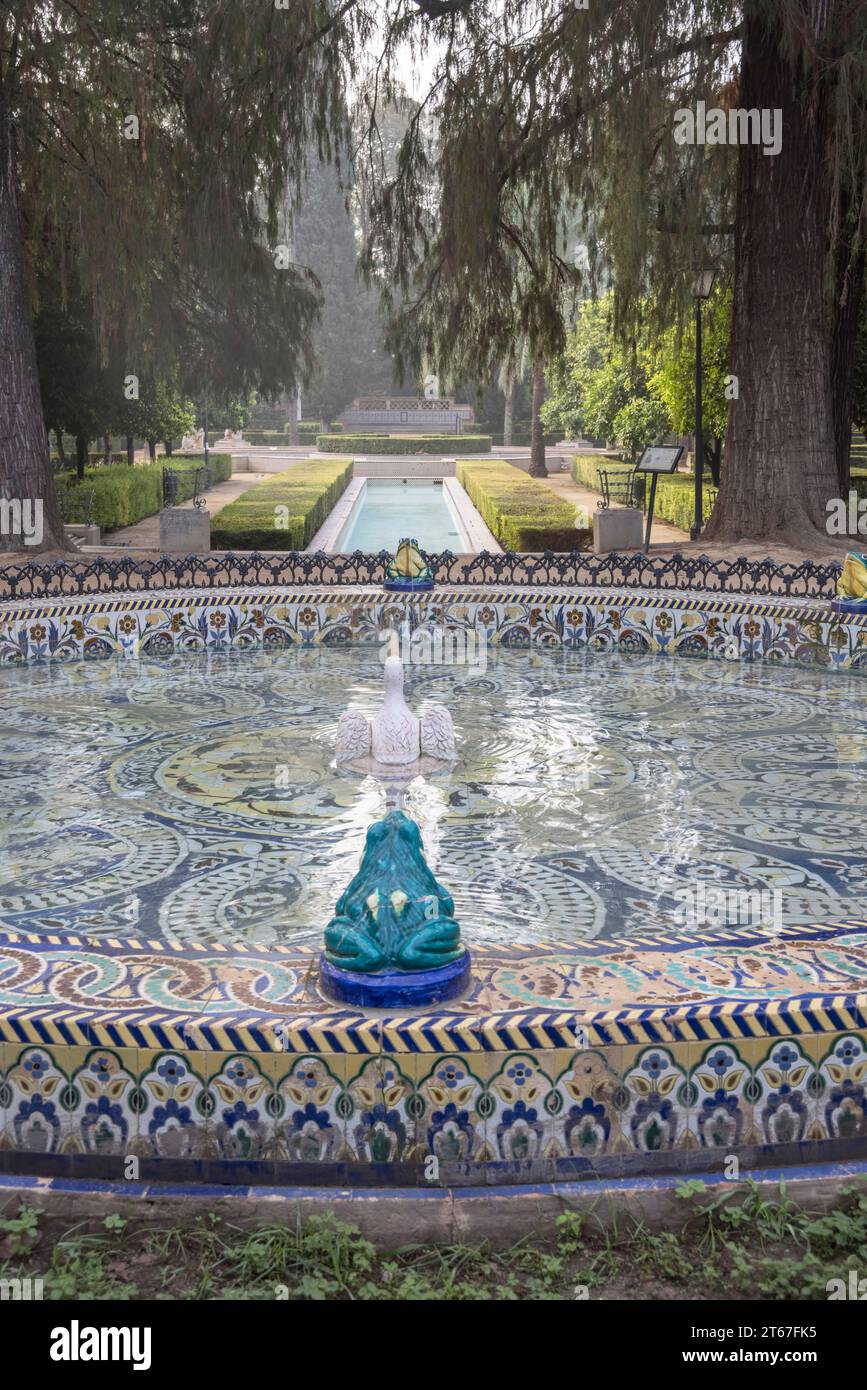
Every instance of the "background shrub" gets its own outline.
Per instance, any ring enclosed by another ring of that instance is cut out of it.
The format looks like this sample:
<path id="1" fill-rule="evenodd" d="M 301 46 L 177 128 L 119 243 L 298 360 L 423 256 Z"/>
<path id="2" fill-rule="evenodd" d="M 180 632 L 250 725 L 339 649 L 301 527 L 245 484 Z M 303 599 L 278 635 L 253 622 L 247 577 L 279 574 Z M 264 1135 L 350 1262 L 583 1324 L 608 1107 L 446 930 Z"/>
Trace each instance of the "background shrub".
<path id="1" fill-rule="evenodd" d="M 59 505 L 64 521 L 83 524 L 88 518 L 88 497 L 93 494 L 92 516 L 103 531 L 114 530 L 134 523 L 159 512 L 163 504 L 162 474 L 164 464 L 181 474 L 177 501 L 189 500 L 194 494 L 195 470 L 204 465 L 204 454 L 180 456 L 130 467 L 125 463 L 86 469 L 84 480 L 78 484 L 74 472 L 57 474 L 55 479 Z M 230 455 L 210 453 L 211 485 L 230 479 L 232 472 L 232 459 Z"/>
<path id="2" fill-rule="evenodd" d="M 475 454 L 491 452 L 491 435 L 378 435 L 370 432 L 363 435 L 343 433 L 338 435 L 318 435 L 316 443 L 320 452 L 348 452 L 387 454 L 416 454 L 453 455 L 471 453 Z"/>

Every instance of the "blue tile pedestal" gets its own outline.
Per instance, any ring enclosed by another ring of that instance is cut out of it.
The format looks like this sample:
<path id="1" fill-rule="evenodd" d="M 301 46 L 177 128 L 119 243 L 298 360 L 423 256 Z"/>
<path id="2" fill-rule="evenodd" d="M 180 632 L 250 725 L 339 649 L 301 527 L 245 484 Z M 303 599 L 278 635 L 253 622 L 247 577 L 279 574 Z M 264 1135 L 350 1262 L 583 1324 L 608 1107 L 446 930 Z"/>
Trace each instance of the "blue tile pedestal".
<path id="1" fill-rule="evenodd" d="M 386 579 L 382 585 L 385 590 L 412 594 L 431 591 L 435 582 L 431 579 L 418 579 L 408 578 L 406 579 Z"/>
<path id="2" fill-rule="evenodd" d="M 456 998 L 469 985 L 471 974 L 470 952 L 466 951 L 457 960 L 431 970 L 411 972 L 387 971 L 367 974 L 345 970 L 329 962 L 323 952 L 320 958 L 320 983 L 324 992 L 337 1002 L 363 1007 L 424 1006 Z"/>

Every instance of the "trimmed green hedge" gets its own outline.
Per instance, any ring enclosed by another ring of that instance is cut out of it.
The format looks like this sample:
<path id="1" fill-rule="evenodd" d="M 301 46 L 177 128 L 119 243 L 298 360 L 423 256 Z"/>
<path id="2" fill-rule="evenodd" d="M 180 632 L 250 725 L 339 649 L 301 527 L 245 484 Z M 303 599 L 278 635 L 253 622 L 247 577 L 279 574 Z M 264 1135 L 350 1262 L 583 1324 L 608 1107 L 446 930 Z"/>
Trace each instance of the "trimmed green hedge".
<path id="1" fill-rule="evenodd" d="M 83 482 L 77 483 L 74 473 L 57 475 L 55 481 L 61 514 L 66 522 L 81 523 L 87 520 L 89 492 L 93 493 L 92 519 L 103 530 L 108 531 L 127 526 L 159 512 L 163 504 L 162 477 L 164 463 L 180 473 L 178 501 L 188 500 L 194 495 L 195 469 L 204 465 L 204 454 L 173 457 L 131 467 L 126 464 L 87 468 Z M 210 453 L 211 485 L 228 480 L 232 474 L 232 455 Z"/>
<path id="2" fill-rule="evenodd" d="M 378 435 L 369 433 L 362 435 L 344 433 L 337 435 L 319 435 L 316 442 L 320 452 L 344 452 L 350 450 L 361 453 L 394 454 L 418 454 L 453 455 L 471 453 L 490 453 L 492 442 L 491 435 Z"/>
<path id="3" fill-rule="evenodd" d="M 253 487 L 218 513 L 211 522 L 212 549 L 231 550 L 291 551 L 304 549 L 352 480 L 353 462 L 347 459 L 319 460 L 309 458 Z M 277 507 L 287 507 L 288 517 L 278 517 Z"/>
<path id="4" fill-rule="evenodd" d="M 860 498 L 867 498 L 867 469 L 850 467 L 850 476 L 851 486 L 856 489 Z"/>
<path id="5" fill-rule="evenodd" d="M 590 533 L 575 526 L 575 509 L 543 483 L 513 465 L 502 461 L 462 462 L 457 464 L 457 477 L 493 534 L 507 550 L 518 552 L 565 551 L 584 548 Z"/>
<path id="6" fill-rule="evenodd" d="M 678 473 L 671 475 L 661 475 L 658 481 L 654 516 L 689 533 L 693 522 L 695 506 L 694 479 L 692 474 Z M 603 467 L 610 472 L 628 474 L 630 465 L 601 456 L 579 456 L 573 458 L 571 472 L 574 482 L 601 493 L 598 477 L 598 468 Z M 709 474 L 705 480 L 705 490 L 703 498 L 703 521 L 708 519 L 712 509 L 712 500 L 707 489 L 713 486 Z"/>

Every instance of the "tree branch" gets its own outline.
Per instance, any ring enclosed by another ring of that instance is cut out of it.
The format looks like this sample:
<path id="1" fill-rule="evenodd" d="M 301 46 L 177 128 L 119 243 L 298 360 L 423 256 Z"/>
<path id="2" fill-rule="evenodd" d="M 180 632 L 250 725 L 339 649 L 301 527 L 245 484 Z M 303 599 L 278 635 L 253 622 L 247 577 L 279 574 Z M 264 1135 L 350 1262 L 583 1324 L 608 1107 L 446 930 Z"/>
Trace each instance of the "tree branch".
<path id="1" fill-rule="evenodd" d="M 474 0 L 412 0 L 413 4 L 428 18 L 435 19 L 458 14 L 469 9 Z"/>

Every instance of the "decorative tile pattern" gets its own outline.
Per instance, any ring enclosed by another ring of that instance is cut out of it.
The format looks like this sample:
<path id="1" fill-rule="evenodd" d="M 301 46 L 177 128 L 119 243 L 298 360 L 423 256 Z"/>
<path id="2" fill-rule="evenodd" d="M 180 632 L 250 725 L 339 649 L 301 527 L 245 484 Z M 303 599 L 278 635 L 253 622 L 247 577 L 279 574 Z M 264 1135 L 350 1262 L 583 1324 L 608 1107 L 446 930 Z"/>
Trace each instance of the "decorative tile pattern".
<path id="1" fill-rule="evenodd" d="M 768 663 L 673 662 L 542 646 L 528 653 L 492 646 L 484 671 L 463 665 L 413 665 L 409 671 L 410 701 L 443 703 L 455 713 L 461 759 L 453 769 L 420 779 L 363 780 L 333 763 L 333 735 L 348 696 L 371 712 L 381 697 L 379 648 L 351 645 L 345 650 L 295 646 L 291 652 L 234 652 L 4 669 L 0 741 L 15 754 L 4 759 L 0 822 L 0 930 L 215 944 L 247 939 L 259 944 L 316 940 L 358 863 L 366 827 L 394 804 L 416 818 L 470 944 L 558 939 L 667 940 L 678 911 L 677 886 L 698 883 L 730 893 L 781 894 L 781 921 L 791 927 L 861 916 L 867 895 L 867 847 L 855 834 L 867 765 L 867 721 L 861 675 L 771 667 Z M 550 980 L 515 974 L 515 1006 L 551 999 Z M 172 1006 L 178 980 L 169 970 L 150 982 L 152 1004 Z M 226 988 L 224 981 L 206 978 L 201 988 Z M 182 990 L 192 1004 L 192 980 Z"/>
<path id="2" fill-rule="evenodd" d="M 826 603 L 807 599 L 768 599 L 633 589 L 439 588 L 425 595 L 385 595 L 380 588 L 346 588 L 203 590 L 78 598 L 55 602 L 8 602 L 0 606 L 0 663 L 103 659 L 116 655 L 167 656 L 174 652 L 221 651 L 259 647 L 266 650 L 375 641 L 381 628 L 407 620 L 413 626 L 438 622 L 484 629 L 490 642 L 513 648 L 542 646 L 647 652 L 796 662 L 831 667 L 867 669 L 867 614 L 839 614 Z"/>
<path id="3" fill-rule="evenodd" d="M 219 1057 L 164 1053 L 137 1055 L 111 1049 L 21 1048 L 2 1083 L 8 1120 L 0 1136 L 0 1154 L 14 1150 L 37 1155 L 136 1156 L 143 1159 L 320 1165 L 425 1163 L 434 1158 L 447 1169 L 466 1165 L 481 1172 L 488 1163 L 539 1167 L 563 1159 L 590 1165 L 609 1157 L 715 1152 L 727 1155 L 755 1146 L 785 1147 L 867 1139 L 867 1052 L 863 1035 L 837 1035 L 817 1069 L 801 1039 L 763 1039 L 758 1046 L 722 1042 L 697 1053 L 691 1044 L 629 1048 L 601 1048 L 573 1054 L 562 1069 L 563 1050 L 502 1054 L 492 1067 L 484 1057 L 442 1056 L 416 1066 L 375 1057 L 351 1059 L 318 1056 L 266 1058 L 244 1053 Z"/>
<path id="4" fill-rule="evenodd" d="M 679 940 L 645 945 L 623 938 L 574 946 L 480 947 L 474 953 L 472 986 L 462 1001 L 429 1015 L 366 1015 L 339 1009 L 318 992 L 315 948 L 300 946 L 187 948 L 171 943 L 0 934 L 0 1042 L 158 1049 L 166 1047 L 176 1052 L 334 1054 L 395 1059 L 405 1055 L 496 1053 L 576 1047 L 576 1028 L 582 1026 L 591 1045 L 630 1045 L 785 1037 L 867 1027 L 867 921 L 762 936 L 753 930 L 704 930 L 699 941 L 684 932 Z M 528 981 L 538 982 L 528 1001 Z M 524 983 L 516 998 L 515 977 Z M 173 993 L 161 989 L 168 977 Z"/>
<path id="5" fill-rule="evenodd" d="M 472 989 L 459 1004 L 428 1016 L 364 1016 L 336 1009 L 316 991 L 316 945 L 275 940 L 240 942 L 241 928 L 258 924 L 229 914 L 218 878 L 249 851 L 256 816 L 264 823 L 257 853 L 274 855 L 286 885 L 323 832 L 322 803 L 299 747 L 299 784 L 289 789 L 299 844 L 276 830 L 275 806 L 260 806 L 247 746 L 208 762 L 207 747 L 180 759 L 153 735 L 147 704 L 159 696 L 157 666 L 141 690 L 124 693 L 125 718 L 94 731 L 98 744 L 81 749 L 92 770 L 109 747 L 107 775 L 118 798 L 140 799 L 157 780 L 185 805 L 176 818 L 195 826 L 200 873 L 159 921 L 134 912 L 125 928 L 80 892 L 89 876 L 112 882 L 116 901 L 146 901 L 139 865 L 170 878 L 177 854 L 177 825 L 160 805 L 148 816 L 140 860 L 121 846 L 127 826 L 84 816 L 66 825 L 35 806 L 46 865 L 44 882 L 1 894 L 0 990 L 0 1153 L 316 1166 L 370 1164 L 535 1165 L 736 1150 L 748 1146 L 867 1142 L 867 922 L 803 919 L 768 937 L 753 929 L 682 930 L 636 910 L 647 868 L 638 841 L 593 836 L 598 871 L 632 884 L 636 921 L 630 934 L 600 936 L 596 905 L 563 854 L 546 859 L 545 889 L 578 927 L 576 939 L 524 947 L 482 940 L 476 948 Z M 181 652 L 283 651 L 373 644 L 382 626 L 404 620 L 483 629 L 491 645 L 509 649 L 665 653 L 867 670 L 867 617 L 835 614 L 815 599 L 759 599 L 640 589 L 443 588 L 426 597 L 396 600 L 371 589 L 270 587 L 6 603 L 0 611 L 0 662 L 49 671 L 50 663 L 115 657 L 163 658 Z M 732 872 L 764 871 L 782 848 L 814 894 L 820 869 L 845 917 L 865 892 L 850 829 L 812 823 L 780 768 L 778 730 L 802 767 L 805 748 L 792 744 L 792 712 L 803 694 L 778 684 L 763 707 L 762 726 L 752 745 L 712 752 L 712 775 L 723 789 L 749 780 L 748 796 L 719 796 L 707 836 L 740 846 Z M 226 931 L 200 940 L 186 930 L 212 877 Z M 474 862 L 473 816 L 488 817 L 493 794 L 466 788 L 466 844 L 449 847 L 455 866 Z M 840 767 L 860 761 L 850 713 L 837 694 Z M 815 766 L 810 785 L 826 804 L 839 805 L 839 789 Z M 212 692 L 211 747 L 227 713 Z M 750 819 L 777 838 L 743 844 Z M 266 708 L 250 727 L 258 744 L 272 724 Z M 173 680 L 173 699 L 202 701 L 202 684 L 185 693 Z M 628 772 L 609 756 L 606 791 Z"/>

